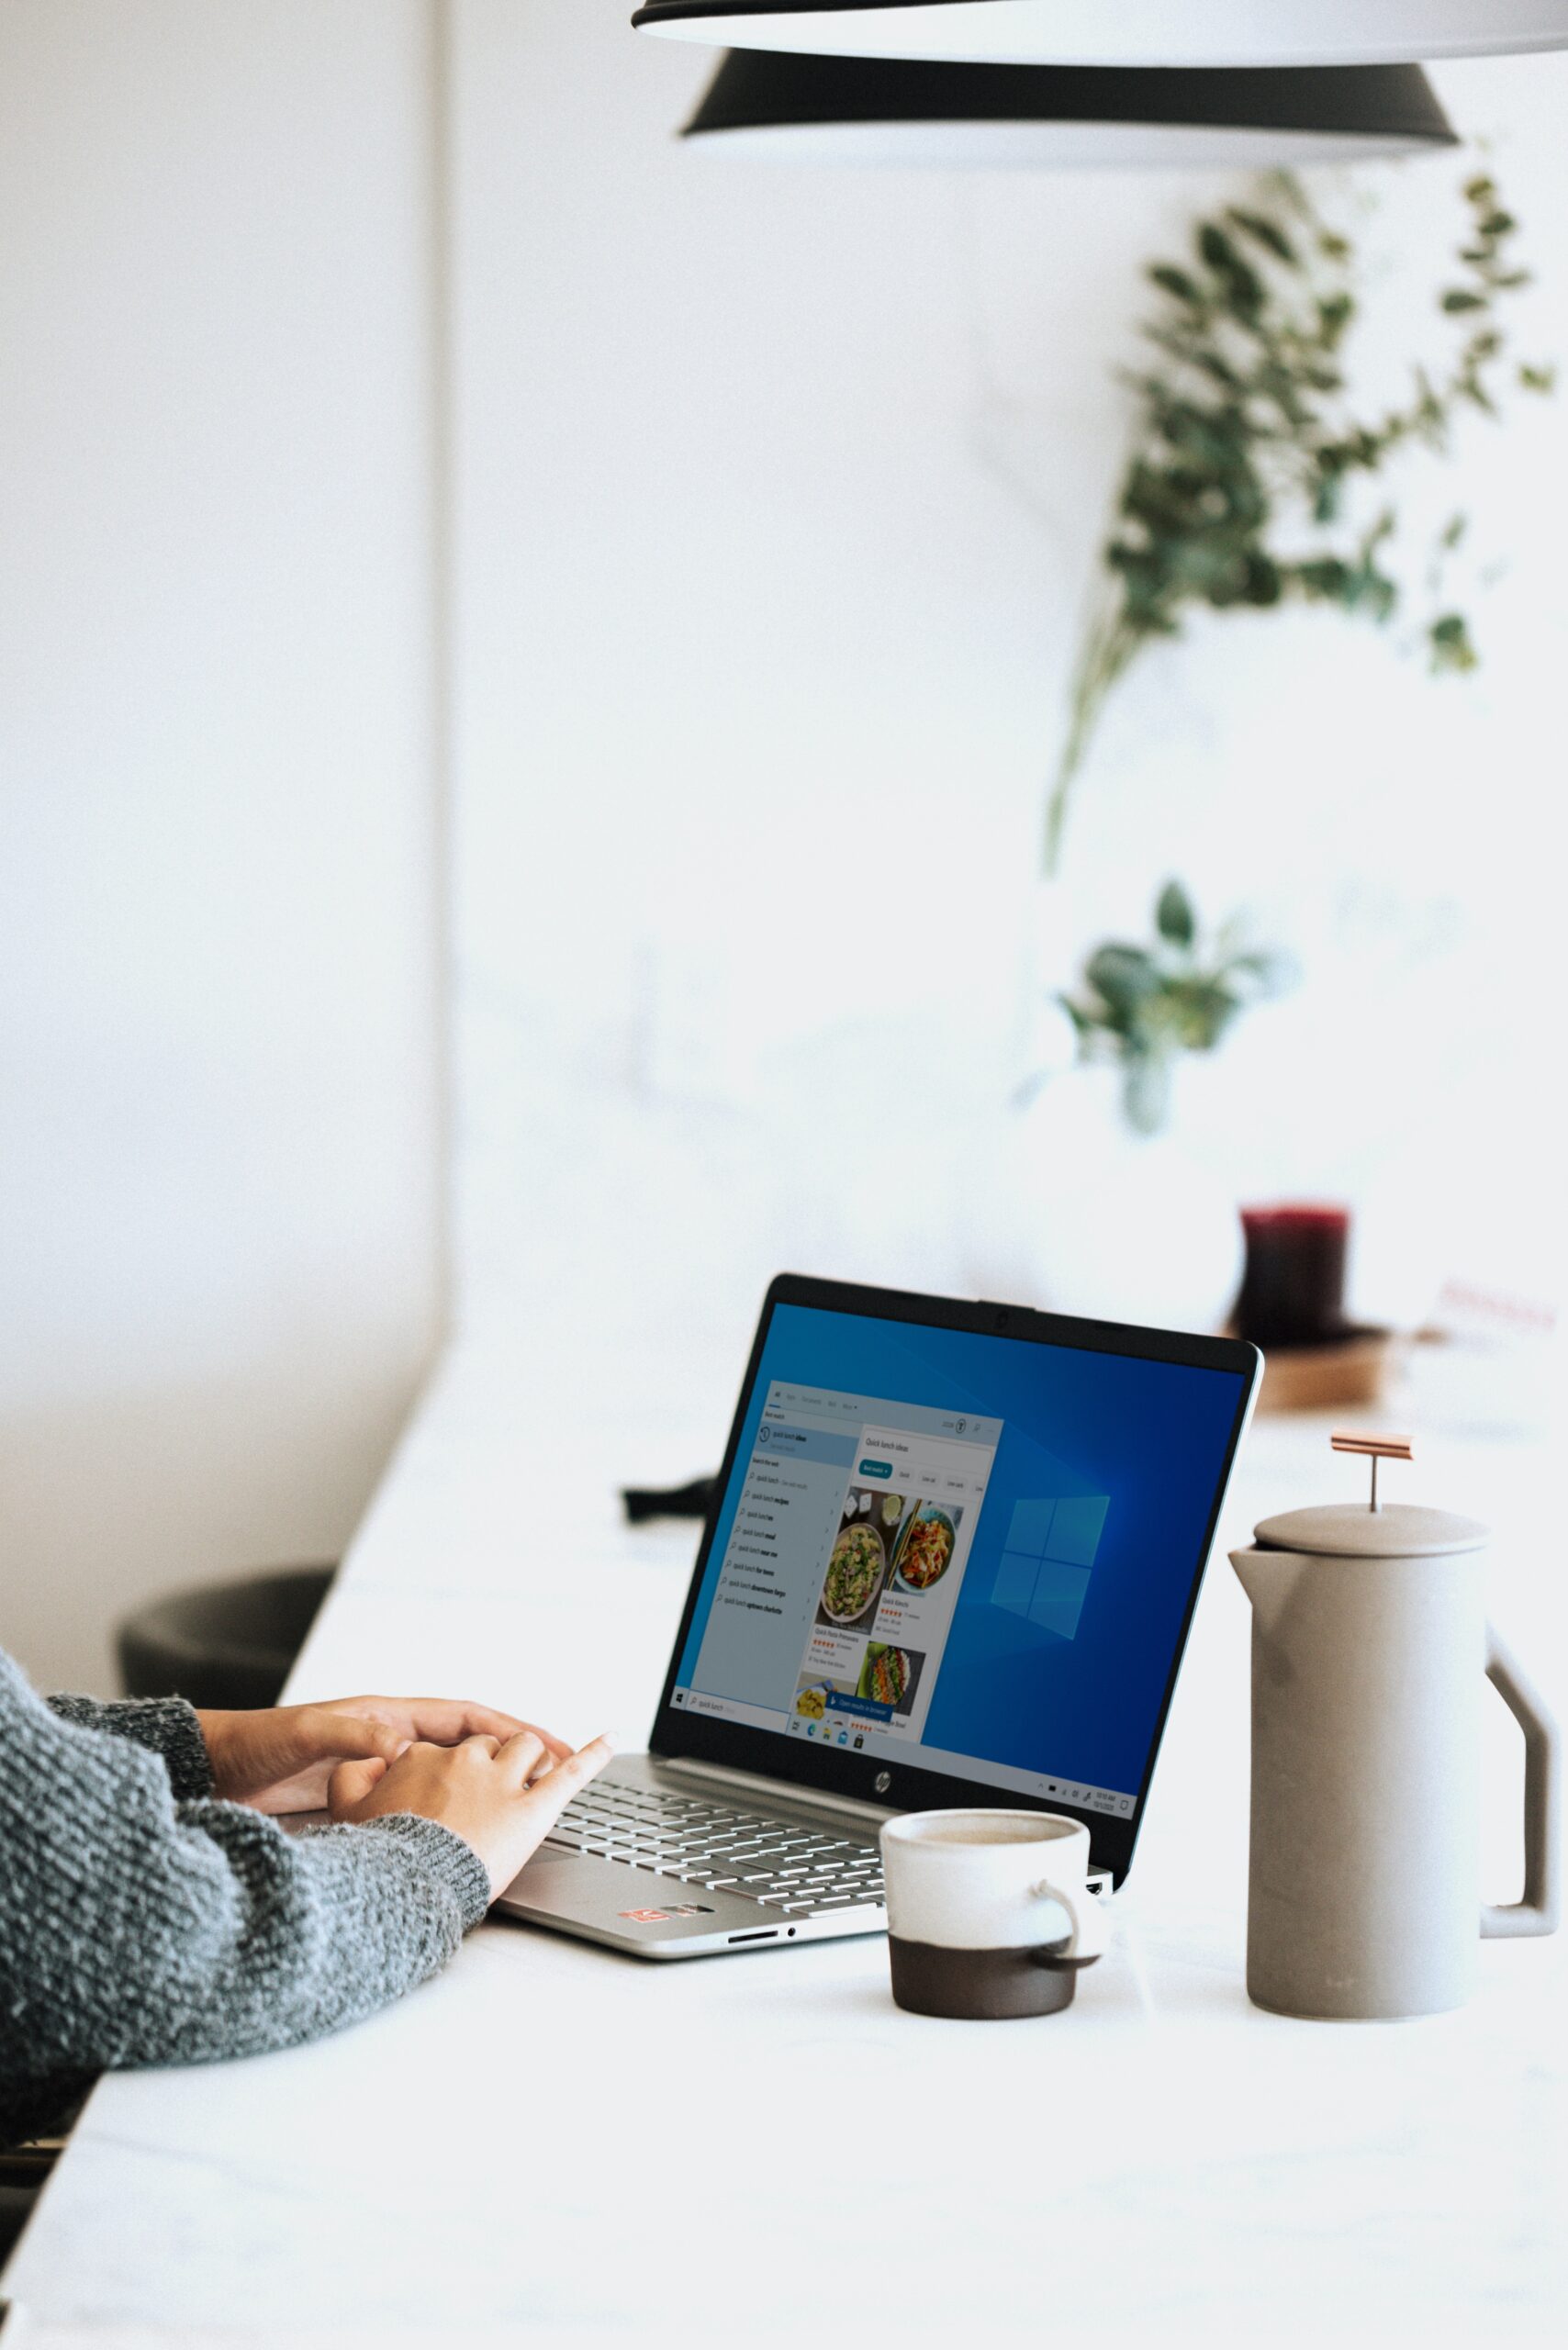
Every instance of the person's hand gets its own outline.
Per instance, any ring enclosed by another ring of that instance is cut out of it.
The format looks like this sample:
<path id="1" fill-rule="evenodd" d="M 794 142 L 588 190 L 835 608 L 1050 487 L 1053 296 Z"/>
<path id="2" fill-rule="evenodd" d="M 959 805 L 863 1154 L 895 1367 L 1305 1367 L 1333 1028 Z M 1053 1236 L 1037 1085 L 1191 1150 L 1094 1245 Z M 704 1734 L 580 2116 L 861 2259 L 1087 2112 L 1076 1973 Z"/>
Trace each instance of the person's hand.
<path id="1" fill-rule="evenodd" d="M 350 1759 L 389 1763 L 415 1740 L 448 1747 L 477 1732 L 503 1741 L 527 1730 L 556 1760 L 571 1753 L 566 1742 L 509 1714 L 467 1701 L 361 1695 L 310 1705 L 251 1711 L 197 1711 L 218 1796 L 272 1814 L 320 1809 L 326 1805 L 330 1777 L 339 1763 Z"/>
<path id="2" fill-rule="evenodd" d="M 487 1870 L 495 1899 L 515 1877 L 572 1797 L 612 1758 L 613 1747 L 604 1736 L 558 1760 L 540 1732 L 525 1727 L 508 1739 L 476 1734 L 450 1748 L 421 1741 L 409 1746 L 390 1764 L 374 1756 L 342 1762 L 332 1774 L 328 1802 L 334 1820 L 359 1823 L 399 1813 L 411 1813 L 441 1822 L 468 1843 Z"/>

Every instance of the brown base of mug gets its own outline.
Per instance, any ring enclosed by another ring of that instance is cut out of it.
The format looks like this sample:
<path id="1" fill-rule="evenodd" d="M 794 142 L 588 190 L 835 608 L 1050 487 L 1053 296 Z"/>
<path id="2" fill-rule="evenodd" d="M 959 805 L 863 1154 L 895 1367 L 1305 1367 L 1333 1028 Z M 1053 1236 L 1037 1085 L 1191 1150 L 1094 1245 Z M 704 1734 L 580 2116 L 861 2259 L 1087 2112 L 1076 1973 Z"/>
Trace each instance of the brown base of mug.
<path id="1" fill-rule="evenodd" d="M 1061 1958 L 1066 1942 L 1031 1948 L 956 1949 L 888 1936 L 895 2003 L 914 2013 L 967 2020 L 993 2020 L 1048 2014 L 1065 2009 L 1073 2000 L 1080 1964 Z"/>

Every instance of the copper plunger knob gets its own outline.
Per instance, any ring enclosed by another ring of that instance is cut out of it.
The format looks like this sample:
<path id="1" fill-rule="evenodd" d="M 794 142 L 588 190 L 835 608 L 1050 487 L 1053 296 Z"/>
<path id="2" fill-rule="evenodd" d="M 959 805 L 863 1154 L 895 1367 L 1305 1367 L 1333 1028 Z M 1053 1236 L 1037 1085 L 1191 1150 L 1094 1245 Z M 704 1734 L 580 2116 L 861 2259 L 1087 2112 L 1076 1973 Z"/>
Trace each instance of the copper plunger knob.
<path id="1" fill-rule="evenodd" d="M 1378 1493 L 1378 1462 L 1384 1458 L 1410 1461 L 1413 1458 L 1413 1440 L 1409 1436 L 1383 1434 L 1352 1430 L 1340 1430 L 1331 1434 L 1331 1446 L 1335 1450 L 1371 1458 L 1372 1466 L 1369 1507 L 1375 1514 L 1381 1507 Z"/>
<path id="2" fill-rule="evenodd" d="M 1330 1439 L 1332 1449 L 1339 1452 L 1410 1461 L 1413 1458 L 1413 1438 L 1407 1435 L 1382 1434 L 1355 1430 L 1340 1430 L 1333 1433 Z"/>

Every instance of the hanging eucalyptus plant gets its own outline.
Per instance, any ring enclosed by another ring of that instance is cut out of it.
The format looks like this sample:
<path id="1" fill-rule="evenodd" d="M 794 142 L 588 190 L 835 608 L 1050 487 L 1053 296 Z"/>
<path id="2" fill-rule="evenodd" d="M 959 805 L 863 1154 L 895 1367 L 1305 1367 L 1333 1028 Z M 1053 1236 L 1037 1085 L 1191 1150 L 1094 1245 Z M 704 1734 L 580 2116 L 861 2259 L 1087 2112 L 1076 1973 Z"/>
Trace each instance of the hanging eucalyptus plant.
<path id="1" fill-rule="evenodd" d="M 1070 688 L 1068 732 L 1047 810 L 1045 870 L 1057 871 L 1071 790 L 1108 695 L 1145 646 L 1178 634 L 1190 609 L 1260 611 L 1290 602 L 1323 603 L 1383 623 L 1398 610 L 1402 590 L 1386 560 L 1397 517 L 1389 504 L 1361 528 L 1350 527 L 1346 495 L 1358 476 L 1379 476 L 1413 446 L 1445 453 L 1456 418 L 1468 408 L 1496 416 L 1505 386 L 1550 392 L 1551 370 L 1507 360 L 1497 305 L 1529 279 L 1510 257 L 1518 228 L 1488 174 L 1471 177 L 1463 190 L 1469 222 L 1451 278 L 1437 290 L 1438 313 L 1456 340 L 1444 368 L 1416 367 L 1406 403 L 1370 420 L 1351 410 L 1344 350 L 1358 312 L 1351 241 L 1322 218 L 1294 177 L 1278 173 L 1261 183 L 1255 201 L 1195 222 L 1191 260 L 1148 269 L 1161 304 L 1141 330 L 1159 360 L 1129 378 L 1140 404 L 1132 453 L 1116 498 L 1114 532 L 1103 551 L 1106 595 L 1082 644 Z M 1478 658 L 1464 613 L 1439 606 L 1427 615 L 1421 631 L 1434 673 L 1467 671 Z M 1441 532 L 1430 576 L 1440 585 L 1441 558 L 1459 543 L 1466 520 L 1456 513 Z"/>

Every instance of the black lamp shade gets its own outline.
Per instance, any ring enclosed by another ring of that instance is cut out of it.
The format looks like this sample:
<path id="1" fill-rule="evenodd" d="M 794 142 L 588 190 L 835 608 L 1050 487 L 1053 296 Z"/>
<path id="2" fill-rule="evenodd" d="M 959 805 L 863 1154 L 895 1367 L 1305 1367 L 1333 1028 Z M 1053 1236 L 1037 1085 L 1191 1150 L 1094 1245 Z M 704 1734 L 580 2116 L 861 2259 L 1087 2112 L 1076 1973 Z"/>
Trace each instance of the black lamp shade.
<path id="1" fill-rule="evenodd" d="M 632 20 L 639 28 L 673 38 L 733 47 L 958 62 L 1169 67 L 1313 66 L 1399 62 L 1406 60 L 1568 48 L 1568 0 L 647 0 Z"/>
<path id="2" fill-rule="evenodd" d="M 1456 138 L 1423 72 L 1413 65 L 1293 70 L 1168 70 L 998 65 L 791 54 L 742 50 L 727 54 L 682 134 L 719 150 L 789 160 L 1034 168 L 1142 164 L 1253 168 L 1386 156 L 1454 145 Z"/>

